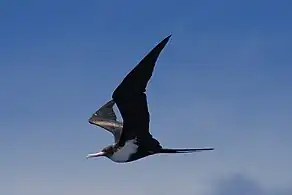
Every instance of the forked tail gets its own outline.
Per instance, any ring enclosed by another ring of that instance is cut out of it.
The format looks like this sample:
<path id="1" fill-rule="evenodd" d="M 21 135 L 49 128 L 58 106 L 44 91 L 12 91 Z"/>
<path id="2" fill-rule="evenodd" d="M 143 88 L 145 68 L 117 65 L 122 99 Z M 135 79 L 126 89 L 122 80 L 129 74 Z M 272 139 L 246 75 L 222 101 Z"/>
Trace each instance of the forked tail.
<path id="1" fill-rule="evenodd" d="M 198 148 L 194 149 L 196 148 L 190 149 L 174 149 L 162 148 L 159 153 L 188 153 L 197 152 L 209 150 L 214 150 L 214 148 Z"/>

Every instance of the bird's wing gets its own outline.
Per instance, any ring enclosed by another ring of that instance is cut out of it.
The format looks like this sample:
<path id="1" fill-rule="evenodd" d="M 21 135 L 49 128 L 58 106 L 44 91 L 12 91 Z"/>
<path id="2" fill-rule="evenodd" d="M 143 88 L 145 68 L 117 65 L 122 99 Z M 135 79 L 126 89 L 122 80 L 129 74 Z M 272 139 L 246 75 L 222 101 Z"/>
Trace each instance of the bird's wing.
<path id="1" fill-rule="evenodd" d="M 122 131 L 123 125 L 121 122 L 117 121 L 117 118 L 115 113 L 113 109 L 113 107 L 115 103 L 113 100 L 110 100 L 95 112 L 89 119 L 89 123 L 101 127 L 110 132 L 114 135 L 115 142 L 117 142 L 120 138 L 121 133 Z"/>
<path id="2" fill-rule="evenodd" d="M 114 100 L 111 100 L 107 102 L 94 113 L 93 115 L 95 115 L 105 119 L 110 120 L 116 121 L 117 119 L 116 115 L 113 109 L 113 108 L 115 104 Z"/>
<path id="3" fill-rule="evenodd" d="M 125 141 L 137 137 L 146 139 L 145 136 L 149 136 L 152 137 L 149 131 L 149 126 L 150 118 L 147 103 L 147 98 L 145 93 L 148 82 L 151 77 L 157 60 L 161 52 L 167 43 L 171 35 L 163 40 L 152 49 L 136 66 L 132 71 L 128 73 L 119 86 L 114 90 L 112 97 L 114 101 L 115 101 L 123 119 L 123 128 L 120 140 L 118 141 L 119 145 L 124 145 Z"/>

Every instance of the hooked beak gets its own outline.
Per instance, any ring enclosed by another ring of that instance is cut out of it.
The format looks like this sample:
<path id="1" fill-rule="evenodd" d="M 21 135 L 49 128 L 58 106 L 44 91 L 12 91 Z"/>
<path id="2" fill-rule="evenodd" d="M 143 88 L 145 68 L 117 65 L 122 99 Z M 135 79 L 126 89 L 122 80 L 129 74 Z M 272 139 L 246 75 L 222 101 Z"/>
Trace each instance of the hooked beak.
<path id="1" fill-rule="evenodd" d="M 96 157 L 105 156 L 105 152 L 97 152 L 99 153 L 89 154 L 88 154 L 86 158 L 88 158 L 86 159 Z"/>

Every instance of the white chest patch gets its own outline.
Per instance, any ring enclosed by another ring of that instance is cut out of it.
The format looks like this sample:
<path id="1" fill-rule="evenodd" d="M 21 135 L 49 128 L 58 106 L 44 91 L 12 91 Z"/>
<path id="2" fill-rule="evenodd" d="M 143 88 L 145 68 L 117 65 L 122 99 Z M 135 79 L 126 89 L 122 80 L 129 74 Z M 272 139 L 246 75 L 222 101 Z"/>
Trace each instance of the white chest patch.
<path id="1" fill-rule="evenodd" d="M 126 162 L 130 157 L 133 153 L 136 153 L 138 147 L 139 146 L 135 144 L 136 142 L 136 140 L 134 139 L 132 140 L 128 140 L 125 144 L 125 145 L 112 155 L 110 159 L 116 162 Z"/>

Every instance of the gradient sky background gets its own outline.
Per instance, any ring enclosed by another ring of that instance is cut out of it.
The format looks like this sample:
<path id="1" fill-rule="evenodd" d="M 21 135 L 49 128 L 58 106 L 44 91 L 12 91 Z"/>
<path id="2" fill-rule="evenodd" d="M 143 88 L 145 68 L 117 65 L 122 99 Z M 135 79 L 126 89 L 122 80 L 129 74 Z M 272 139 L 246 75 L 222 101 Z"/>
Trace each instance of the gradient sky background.
<path id="1" fill-rule="evenodd" d="M 202 1 L 188 0 L 108 1 L 21 1 L 1 0 L 0 5 L 0 109 L 0 151 L 0 194 L 10 195 L 117 194 L 203 195 L 292 195 L 292 128 L 292 79 L 291 75 L 292 49 L 291 1 L 212 0 Z M 153 76 L 148 88 L 148 97 L 151 115 L 151 132 L 164 146 L 181 147 L 216 147 L 215 151 L 184 155 L 158 155 L 127 164 L 116 164 L 105 158 L 86 160 L 86 154 L 98 151 L 113 141 L 112 135 L 87 123 L 88 117 L 109 99 L 113 90 L 138 61 L 168 34 L 174 35 L 161 54 Z"/>

